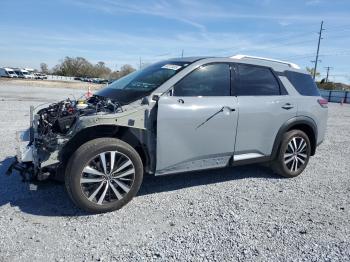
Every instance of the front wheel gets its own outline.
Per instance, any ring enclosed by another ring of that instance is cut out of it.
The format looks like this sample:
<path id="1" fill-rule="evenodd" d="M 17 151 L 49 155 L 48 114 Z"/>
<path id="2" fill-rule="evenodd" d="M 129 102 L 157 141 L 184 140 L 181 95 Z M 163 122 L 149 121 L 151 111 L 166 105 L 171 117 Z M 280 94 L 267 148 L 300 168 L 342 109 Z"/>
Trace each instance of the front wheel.
<path id="1" fill-rule="evenodd" d="M 276 173 L 285 177 L 295 177 L 301 174 L 306 167 L 308 163 L 310 157 L 311 151 L 311 146 L 310 141 L 307 135 L 303 131 L 299 130 L 292 130 L 284 134 L 279 150 L 277 157 L 272 164 L 272 168 Z"/>
<path id="2" fill-rule="evenodd" d="M 141 159 L 137 152 L 128 144 L 120 140 L 113 138 L 99 138 L 90 141 L 82 145 L 72 156 L 69 161 L 66 172 L 65 182 L 68 193 L 75 204 L 79 207 L 89 212 L 98 213 L 113 211 L 119 209 L 128 203 L 137 193 L 143 180 L 143 167 Z"/>

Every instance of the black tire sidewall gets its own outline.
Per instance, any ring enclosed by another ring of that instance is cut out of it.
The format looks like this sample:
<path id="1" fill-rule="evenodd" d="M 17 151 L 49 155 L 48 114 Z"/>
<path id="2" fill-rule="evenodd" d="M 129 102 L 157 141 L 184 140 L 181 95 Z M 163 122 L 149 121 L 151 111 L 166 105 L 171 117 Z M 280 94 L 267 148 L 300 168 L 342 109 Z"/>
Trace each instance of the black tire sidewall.
<path id="1" fill-rule="evenodd" d="M 119 209 L 128 203 L 137 193 L 141 185 L 143 178 L 143 167 L 141 159 L 137 152 L 128 144 L 118 139 L 112 138 L 99 138 L 90 141 L 84 144 L 77 149 L 70 159 L 68 163 L 65 180 L 68 193 L 75 204 L 79 207 L 86 211 L 96 213 L 100 213 L 113 211 Z M 118 151 L 129 157 L 133 164 L 135 169 L 135 179 L 129 192 L 120 200 L 107 204 L 99 205 L 88 200 L 81 188 L 80 181 L 82 171 L 88 162 L 95 156 L 105 151 Z"/>
<path id="2" fill-rule="evenodd" d="M 311 153 L 311 146 L 310 141 L 308 137 L 303 131 L 299 130 L 292 130 L 284 134 L 280 148 L 279 153 L 277 160 L 277 163 L 280 175 L 287 177 L 295 177 L 299 175 L 303 172 L 307 165 L 308 164 Z M 305 141 L 307 144 L 307 152 L 306 150 L 307 157 L 304 164 L 295 172 L 290 171 L 284 162 L 284 154 L 286 151 L 288 144 L 294 137 L 302 137 Z"/>

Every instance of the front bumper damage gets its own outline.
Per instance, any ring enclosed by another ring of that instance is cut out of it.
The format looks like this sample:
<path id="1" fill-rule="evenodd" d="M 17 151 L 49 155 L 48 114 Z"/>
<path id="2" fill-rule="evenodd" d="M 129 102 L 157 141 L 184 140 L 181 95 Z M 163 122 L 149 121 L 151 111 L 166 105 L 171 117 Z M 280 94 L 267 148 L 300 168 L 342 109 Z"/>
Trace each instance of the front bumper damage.
<path id="1" fill-rule="evenodd" d="M 30 138 L 31 129 L 30 129 L 16 133 L 16 140 L 17 144 L 16 149 L 16 155 L 15 159 L 6 172 L 7 175 L 11 175 L 15 169 L 22 177 L 24 181 L 32 181 L 35 175 L 34 160 L 35 150 Z"/>
<path id="2" fill-rule="evenodd" d="M 90 133 L 92 137 L 100 135 L 97 131 L 102 129 L 97 127 L 112 127 L 108 130 L 105 128 L 103 132 L 110 132 L 106 135 L 114 135 L 119 127 L 130 128 L 135 136 L 141 137 L 141 131 L 145 130 L 145 118 L 148 113 L 148 104 L 141 104 L 137 103 L 123 106 L 123 109 L 111 111 L 108 107 L 110 104 L 105 105 L 100 111 L 95 108 L 95 104 L 91 104 L 85 109 L 78 109 L 75 103 L 70 100 L 65 101 L 53 104 L 48 107 L 34 109 L 31 105 L 30 112 L 30 127 L 27 131 L 18 132 L 16 135 L 17 144 L 16 149 L 16 157 L 14 161 L 7 170 L 6 174 L 10 175 L 14 171 L 18 171 L 22 176 L 24 180 L 46 180 L 51 174 L 53 178 L 61 181 L 67 159 L 70 153 L 71 147 L 80 144 L 80 139 L 79 134 L 85 130 L 91 130 L 87 132 L 90 132 L 96 128 L 96 133 Z M 59 115 L 50 116 L 52 110 L 56 113 L 56 107 L 59 107 Z M 70 121 L 67 128 L 66 125 L 70 117 L 75 117 L 74 121 Z M 62 110 L 69 113 L 62 117 Z M 105 100 L 98 100 L 99 105 Z M 57 120 L 60 116 L 61 122 Z"/>
<path id="3" fill-rule="evenodd" d="M 14 160 L 6 171 L 6 175 L 11 175 L 15 171 L 19 172 L 21 176 L 23 181 L 31 181 L 43 178 L 42 172 L 40 170 L 40 166 L 37 149 L 36 149 L 34 141 L 36 134 L 36 128 L 34 118 L 34 108 L 32 105 L 30 108 L 30 128 L 26 130 L 22 131 L 16 132 L 16 155 Z"/>

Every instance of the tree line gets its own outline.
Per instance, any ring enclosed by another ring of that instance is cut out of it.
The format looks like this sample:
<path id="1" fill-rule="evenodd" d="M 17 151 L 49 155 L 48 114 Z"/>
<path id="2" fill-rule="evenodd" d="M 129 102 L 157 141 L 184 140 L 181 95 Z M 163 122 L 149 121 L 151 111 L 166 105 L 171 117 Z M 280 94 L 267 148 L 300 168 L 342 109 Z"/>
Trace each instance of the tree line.
<path id="1" fill-rule="evenodd" d="M 93 64 L 86 59 L 82 57 L 69 57 L 67 56 L 58 64 L 51 69 L 49 69 L 47 63 L 41 63 L 40 66 L 41 72 L 48 74 L 73 77 L 103 78 L 106 79 L 117 79 L 136 70 L 130 65 L 128 64 L 123 65 L 119 70 L 114 71 L 107 67 L 104 62 L 101 61 L 96 64 Z"/>

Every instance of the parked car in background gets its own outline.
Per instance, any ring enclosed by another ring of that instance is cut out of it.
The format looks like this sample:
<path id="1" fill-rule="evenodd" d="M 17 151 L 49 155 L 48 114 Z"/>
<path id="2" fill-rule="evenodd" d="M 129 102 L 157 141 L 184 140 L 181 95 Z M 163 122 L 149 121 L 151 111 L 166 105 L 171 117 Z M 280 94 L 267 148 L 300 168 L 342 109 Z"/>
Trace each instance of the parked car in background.
<path id="1" fill-rule="evenodd" d="M 35 80 L 36 79 L 42 80 L 47 79 L 47 76 L 45 74 L 39 73 L 34 73 Z"/>
<path id="2" fill-rule="evenodd" d="M 14 78 L 18 78 L 18 76 L 13 69 L 9 68 L 0 68 L 0 77 Z"/>
<path id="3" fill-rule="evenodd" d="M 104 84 L 108 83 L 108 80 L 99 78 L 94 78 L 93 81 L 93 83 L 100 84 Z"/>

